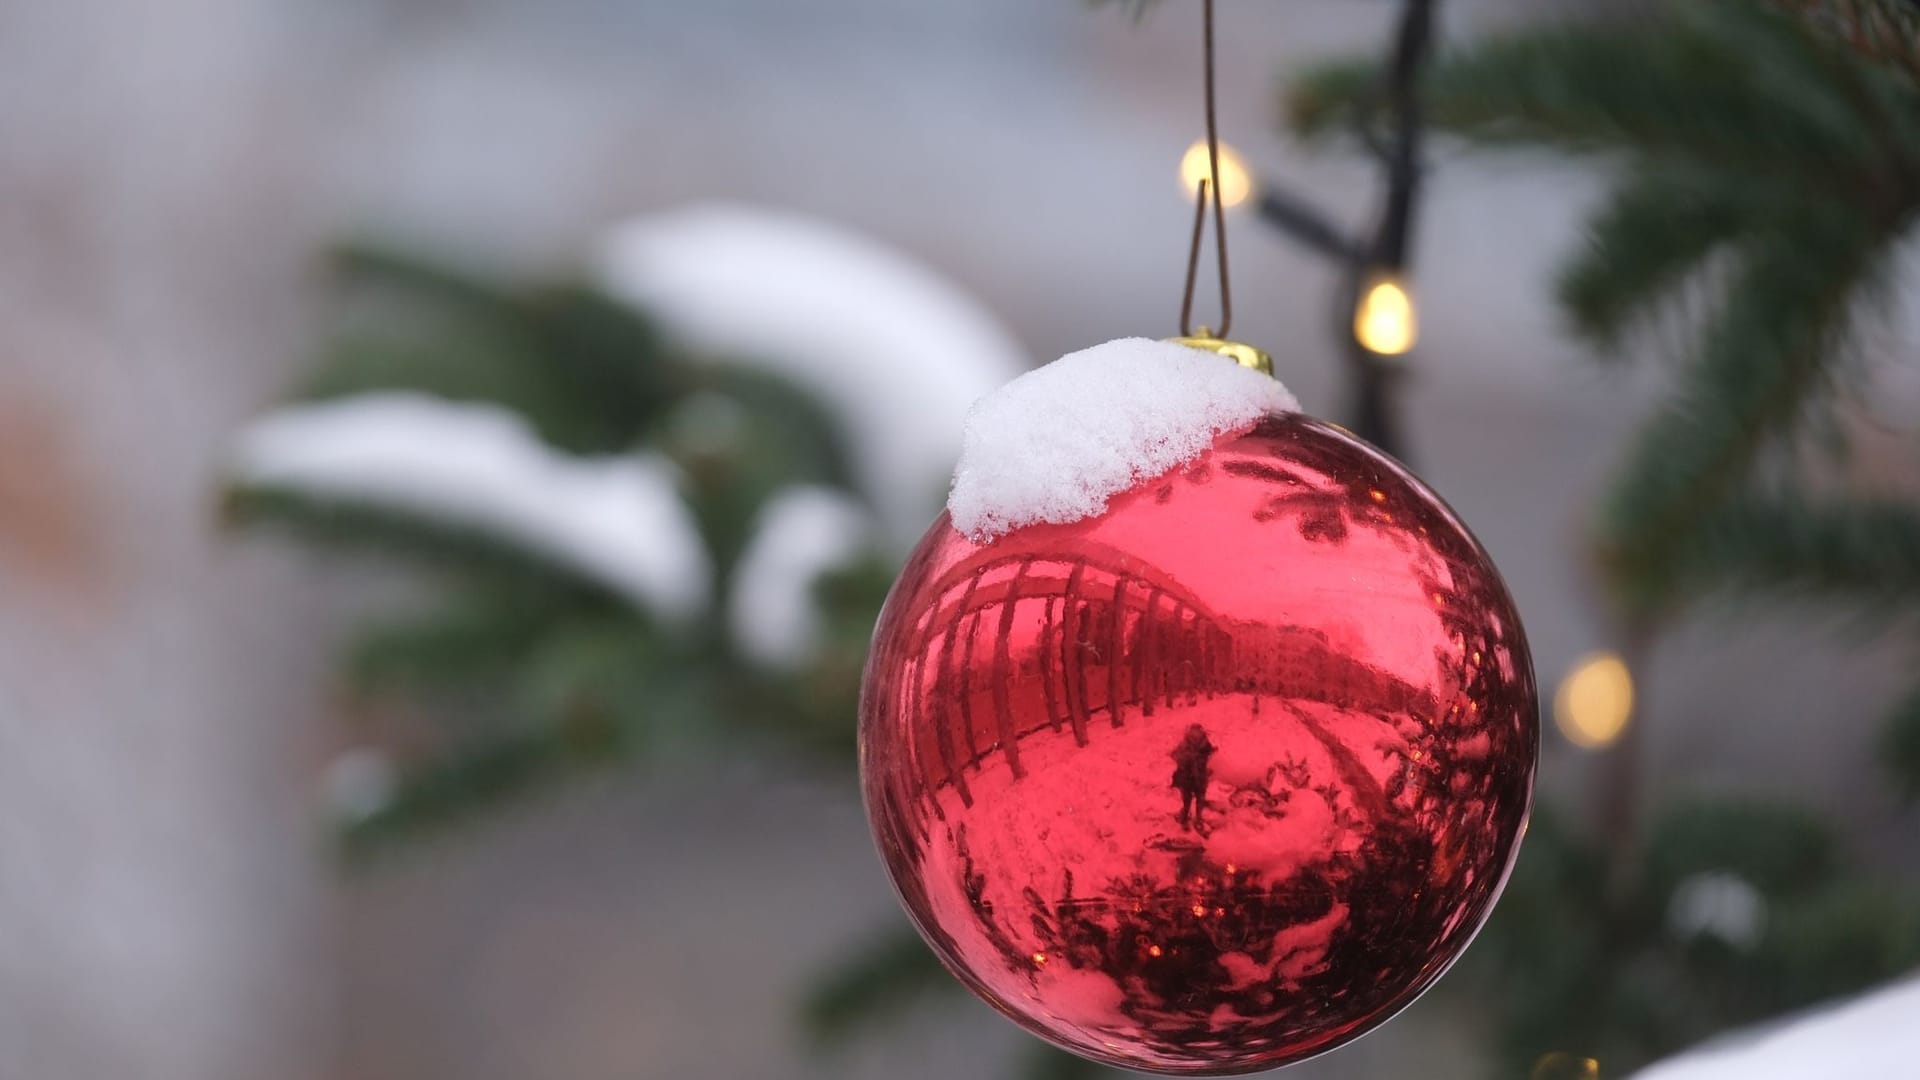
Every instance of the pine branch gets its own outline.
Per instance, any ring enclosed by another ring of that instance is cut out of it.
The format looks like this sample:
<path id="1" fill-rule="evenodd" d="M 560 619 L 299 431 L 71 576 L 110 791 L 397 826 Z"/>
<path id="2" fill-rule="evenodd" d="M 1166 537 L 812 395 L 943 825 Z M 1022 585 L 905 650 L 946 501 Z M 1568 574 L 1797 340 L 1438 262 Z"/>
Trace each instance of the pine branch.
<path id="1" fill-rule="evenodd" d="M 707 365 L 691 379 L 690 393 L 717 395 L 739 407 L 744 427 L 782 445 L 789 483 L 814 483 L 839 487 L 857 494 L 852 451 L 840 424 L 827 406 L 783 376 L 736 364 L 722 363 Z"/>
<path id="2" fill-rule="evenodd" d="M 1920 802 L 1920 688 L 1915 688 L 1889 712 L 1881 735 L 1879 748 L 1884 765 L 1894 781 L 1900 794 L 1910 802 Z"/>
<path id="3" fill-rule="evenodd" d="M 1813 896 L 1769 906 L 1767 932 L 1745 983 L 1762 1002 L 1761 1015 L 1775 1015 L 1869 987 L 1900 975 L 1920 962 L 1920 899 L 1888 884 L 1868 879 L 1835 881 Z"/>
<path id="4" fill-rule="evenodd" d="M 1562 269 L 1557 285 L 1558 300 L 1576 332 L 1604 350 L 1615 348 L 1631 327 L 1650 318 L 1714 253 L 1780 213 L 1780 205 L 1757 194 L 1745 183 L 1714 182 L 1698 174 L 1652 169 L 1623 182 L 1588 223 L 1586 247 Z"/>
<path id="5" fill-rule="evenodd" d="M 699 642 L 669 641 L 642 622 L 615 614 L 600 614 L 542 626 L 519 658 L 492 675 L 505 685 L 507 712 L 518 728 L 465 738 L 404 777 L 391 801 L 375 813 L 344 824 L 340 837 L 349 855 L 363 856 L 399 840 L 416 838 L 524 798 L 555 781 L 699 743 L 725 742 L 729 729 L 714 689 L 726 680 L 688 655 L 703 650 Z"/>
<path id="6" fill-rule="evenodd" d="M 491 581 L 464 588 L 432 612 L 392 618 L 361 629 L 349 649 L 344 667 L 348 684 L 363 693 L 400 689 L 429 690 L 494 681 L 524 659 L 560 619 L 612 609 L 584 597 L 542 589 L 510 589 Z"/>
<path id="7" fill-rule="evenodd" d="M 898 570 L 893 560 L 874 557 L 821 576 L 812 589 L 822 622 L 817 654 L 798 671 L 771 671 L 743 664 L 728 704 L 730 715 L 740 718 L 741 729 L 791 751 L 797 751 L 812 763 L 838 772 L 850 768 L 857 758 L 855 737 L 860 686 L 873 632 L 874 619 Z"/>
<path id="8" fill-rule="evenodd" d="M 1281 88 L 1280 113 L 1287 128 L 1297 136 L 1308 139 L 1321 139 L 1353 132 L 1359 125 L 1359 120 L 1379 97 L 1380 75 L 1376 64 L 1357 60 L 1340 60 L 1317 64 Z"/>
<path id="9" fill-rule="evenodd" d="M 806 994 L 802 1008 L 802 1019 L 811 1036 L 822 1045 L 838 1045 L 864 1029 L 894 1017 L 930 993 L 957 990 L 961 987 L 943 968 L 931 950 L 909 926 L 901 925 L 862 945 Z"/>
<path id="10" fill-rule="evenodd" d="M 1762 450 L 1797 434 L 1799 423 L 1826 393 L 1847 341 L 1858 295 L 1878 283 L 1886 251 L 1910 223 L 1920 196 L 1910 162 L 1920 159 L 1920 127 L 1908 119 L 1920 108 L 1913 86 L 1796 16 L 1743 0 L 1713 0 L 1679 7 L 1657 20 L 1556 27 L 1524 33 L 1441 60 L 1426 83 L 1429 118 L 1481 143 L 1624 153 L 1635 171 L 1593 222 L 1588 249 L 1562 273 L 1560 301 L 1577 332 L 1610 346 L 1727 251 L 1732 265 L 1724 301 L 1700 331 L 1699 359 L 1683 376 L 1676 400 L 1651 419 L 1616 482 L 1599 527 L 1600 560 L 1632 613 L 1651 614 L 1674 601 L 1671 589 L 1689 534 L 1702 517 L 1745 485 Z M 1298 84 L 1292 98 L 1292 122 L 1309 134 L 1327 132 L 1363 113 L 1378 92 L 1374 75 L 1361 65 L 1327 67 Z"/>
<path id="11" fill-rule="evenodd" d="M 493 581 L 499 585 L 625 607 L 631 601 L 602 584 L 586 578 L 538 550 L 525 547 L 500 534 L 438 521 L 416 512 L 394 509 L 353 499 L 315 496 L 301 491 L 267 485 L 231 487 L 223 496 L 222 519 L 230 527 L 265 527 L 285 531 L 314 546 L 405 559 L 442 573 L 459 573 Z"/>
<path id="12" fill-rule="evenodd" d="M 644 428 L 691 389 L 694 378 L 663 341 L 658 330 L 632 306 L 583 283 L 563 282 L 530 291 L 523 300 L 524 319 L 548 364 L 591 399 L 601 403 L 603 420 L 610 432 L 623 433 L 627 440 L 614 444 L 610 450 L 630 446 L 631 432 Z"/>
<path id="13" fill-rule="evenodd" d="M 620 748 L 623 754 L 670 751 L 698 744 L 726 744 L 730 733 L 742 726 L 732 712 L 718 707 L 719 690 L 731 677 L 722 665 L 703 656 L 713 651 L 711 637 L 701 634 L 667 636 L 648 623 L 616 614 L 583 617 L 551 626 L 516 667 L 514 694 L 519 716 L 558 730 L 601 732 L 603 745 Z"/>
<path id="14" fill-rule="evenodd" d="M 1678 885 L 1692 875 L 1711 872 L 1734 873 L 1771 900 L 1804 894 L 1834 879 L 1841 870 L 1840 849 L 1829 827 L 1815 814 L 1795 807 L 1752 798 L 1718 798 L 1690 801 L 1666 808 L 1650 827 L 1643 873 L 1644 902 L 1657 917 Z"/>
<path id="15" fill-rule="evenodd" d="M 717 604 L 724 607 L 731 597 L 737 563 L 759 528 L 761 512 L 781 489 L 802 485 L 825 485 L 859 498 L 863 496 L 853 476 L 852 455 L 831 416 L 815 400 L 778 377 L 722 365 L 699 376 L 701 389 L 668 415 L 651 440 L 680 466 L 686 482 L 686 502 L 696 521 L 714 565 Z"/>
<path id="16" fill-rule="evenodd" d="M 1873 164 L 1876 130 L 1856 107 L 1857 88 L 1833 83 L 1835 48 L 1795 19 L 1746 0 L 1715 0 L 1679 6 L 1664 18 L 1551 26 L 1479 45 L 1436 62 L 1423 84 L 1428 120 L 1443 130 L 1488 145 L 1554 146 L 1570 152 L 1623 151 L 1770 184 L 1857 174 Z M 1321 136 L 1343 128 L 1372 92 L 1372 76 L 1354 65 L 1341 64 L 1310 73 L 1295 84 L 1287 112 L 1298 133 Z"/>
<path id="17" fill-rule="evenodd" d="M 1875 500 L 1813 506 L 1786 497 L 1743 497 L 1703 515 L 1676 552 L 1672 583 L 1694 595 L 1716 591 L 1841 601 L 1854 610 L 1889 616 L 1910 616 L 1920 609 L 1920 510 L 1909 504 Z"/>
<path id="18" fill-rule="evenodd" d="M 1651 615 L 1666 604 L 1676 550 L 1703 516 L 1745 484 L 1754 458 L 1771 438 L 1787 433 L 1827 388 L 1849 330 L 1855 294 L 1875 281 L 1891 232 L 1857 220 L 1844 209 L 1810 208 L 1801 223 L 1748 244 L 1722 310 L 1705 332 L 1698 361 L 1684 374 L 1674 400 L 1649 420 L 1614 483 L 1599 525 L 1600 562 L 1631 610 Z"/>
<path id="19" fill-rule="evenodd" d="M 501 405 L 517 411 L 549 444 L 574 447 L 600 442 L 591 409 L 545 372 L 527 343 L 484 326 L 452 319 L 433 319 L 422 325 L 347 328 L 325 345 L 313 374 L 295 393 L 300 400 L 324 400 L 387 392 L 417 392 L 457 402 Z"/>
<path id="20" fill-rule="evenodd" d="M 532 795 L 552 781 L 627 762 L 717 750 L 739 752 L 746 741 L 802 753 L 803 762 L 843 767 L 851 762 L 858 668 L 829 708 L 805 708 L 810 686 L 788 683 L 736 665 L 710 627 L 688 636 L 668 636 L 630 614 L 614 611 L 574 611 L 535 621 L 522 648 L 485 675 L 500 714 L 489 719 L 522 725 L 516 730 L 467 738 L 404 779 L 393 802 L 367 818 L 345 824 L 343 842 L 357 856 L 480 815 Z M 452 641 L 428 641 L 424 645 L 449 649 L 445 669 L 423 675 L 458 674 L 444 689 L 473 689 L 469 665 L 505 642 L 493 636 L 500 628 L 478 627 L 476 652 L 461 653 L 463 627 L 451 627 Z M 386 658 L 389 665 L 416 658 Z"/>
<path id="21" fill-rule="evenodd" d="M 1797 13 L 1819 31 L 1833 36 L 1853 52 L 1871 61 L 1900 68 L 1910 76 L 1920 76 L 1920 3 L 1915 0 L 1773 0 L 1776 6 Z"/>
<path id="22" fill-rule="evenodd" d="M 447 261 L 424 257 L 404 248 L 369 239 L 351 239 L 335 245 L 327 254 L 327 269 L 345 285 L 397 290 L 440 307 L 462 310 L 471 317 L 509 321 L 507 314 L 516 304 L 509 286 L 464 270 Z"/>
<path id="23" fill-rule="evenodd" d="M 347 245 L 335 253 L 336 270 L 374 302 L 359 313 L 366 326 L 333 353 L 308 393 L 327 396 L 381 389 L 417 390 L 465 400 L 487 400 L 521 411 L 548 442 L 575 452 L 610 452 L 629 448 L 639 432 L 688 389 L 689 373 L 651 324 L 628 305 L 583 284 L 568 282 L 520 290 L 472 276 L 429 259 L 377 245 Z"/>
<path id="24" fill-rule="evenodd" d="M 607 747 L 597 732 L 544 728 L 508 735 L 450 752 L 403 778 L 393 797 L 377 811 L 345 824 L 338 837 L 344 856 L 361 861 L 398 844 L 462 821 L 509 798 L 523 796 L 588 765 L 599 765 L 608 758 Z"/>

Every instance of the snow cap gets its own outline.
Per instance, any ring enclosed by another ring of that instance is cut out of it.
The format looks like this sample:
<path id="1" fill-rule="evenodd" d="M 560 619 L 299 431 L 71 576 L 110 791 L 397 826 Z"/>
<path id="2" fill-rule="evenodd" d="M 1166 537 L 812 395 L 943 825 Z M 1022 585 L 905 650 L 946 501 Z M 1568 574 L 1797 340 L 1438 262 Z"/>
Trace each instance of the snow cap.
<path id="1" fill-rule="evenodd" d="M 1076 522 L 1104 511 L 1110 498 L 1202 455 L 1220 435 L 1245 430 L 1266 415 L 1298 412 L 1298 402 L 1279 381 L 1211 352 L 1153 339 L 1127 338 L 1078 351 L 1021 376 L 976 402 L 967 415 L 960 459 L 947 505 L 956 529 L 979 543 L 1028 524 Z"/>

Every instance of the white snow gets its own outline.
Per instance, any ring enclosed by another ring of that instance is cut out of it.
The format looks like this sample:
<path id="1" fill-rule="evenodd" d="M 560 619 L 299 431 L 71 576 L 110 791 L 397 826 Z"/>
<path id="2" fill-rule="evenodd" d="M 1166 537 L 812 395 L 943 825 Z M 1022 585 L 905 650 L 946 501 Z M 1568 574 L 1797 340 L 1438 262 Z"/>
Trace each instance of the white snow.
<path id="1" fill-rule="evenodd" d="M 1853 1078 L 1914 1077 L 1920 1052 L 1920 977 L 1911 977 L 1858 998 L 1775 1025 L 1711 1041 L 1705 1047 L 1655 1065 L 1635 1074 L 1635 1080 L 1806 1080 L 1818 1077 Z"/>
<path id="2" fill-rule="evenodd" d="M 1264 415 L 1298 411 L 1298 403 L 1280 382 L 1214 353 L 1162 341 L 1130 337 L 1076 352 L 1020 377 L 976 403 L 967 416 L 960 461 L 947 505 L 956 528 L 977 542 L 1040 521 L 1067 524 L 1102 512 L 1111 497 L 1201 455 L 1219 435 L 1249 427 Z"/>
<path id="3" fill-rule="evenodd" d="M 676 469 L 662 456 L 648 454 L 595 458 L 571 457 L 548 448 L 516 415 L 498 407 L 450 402 L 418 393 L 381 393 L 280 409 L 253 422 L 239 434 L 232 451 L 230 476 L 236 482 L 420 513 L 433 519 L 494 531 L 604 585 L 663 617 L 682 619 L 703 611 L 709 601 L 710 560 L 695 522 L 678 494 Z"/>
<path id="4" fill-rule="evenodd" d="M 736 568 L 729 607 L 733 635 L 745 654 L 768 666 L 791 668 L 803 664 L 815 654 L 822 623 L 811 590 L 821 574 L 847 565 L 867 549 L 873 538 L 871 514 L 843 492 L 810 486 L 786 489 L 769 500 L 758 517 L 754 533 Z"/>
<path id="5" fill-rule="evenodd" d="M 996 318 L 973 298 L 917 260 L 835 224 L 795 213 L 714 203 L 634 219 L 612 229 L 602 242 L 596 270 L 603 288 L 635 304 L 681 339 L 720 360 L 746 361 L 791 379 L 820 400 L 847 429 L 857 476 L 873 500 L 891 543 L 903 550 L 917 540 L 938 508 L 941 489 L 957 455 L 965 412 L 974 400 L 1028 368 L 1032 360 Z"/>

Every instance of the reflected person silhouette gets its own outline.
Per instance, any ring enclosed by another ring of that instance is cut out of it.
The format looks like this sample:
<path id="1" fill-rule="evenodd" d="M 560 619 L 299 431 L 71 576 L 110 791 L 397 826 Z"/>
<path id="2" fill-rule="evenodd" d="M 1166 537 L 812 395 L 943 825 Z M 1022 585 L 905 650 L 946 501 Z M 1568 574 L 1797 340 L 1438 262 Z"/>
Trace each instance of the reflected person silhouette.
<path id="1" fill-rule="evenodd" d="M 1189 726 L 1184 737 L 1171 753 L 1175 766 L 1171 783 L 1182 797 L 1178 819 L 1184 832 L 1190 829 L 1205 833 L 1204 814 L 1206 789 L 1211 777 L 1209 762 L 1216 750 L 1202 724 L 1194 723 Z M 1188 818 L 1191 809 L 1191 826 Z"/>

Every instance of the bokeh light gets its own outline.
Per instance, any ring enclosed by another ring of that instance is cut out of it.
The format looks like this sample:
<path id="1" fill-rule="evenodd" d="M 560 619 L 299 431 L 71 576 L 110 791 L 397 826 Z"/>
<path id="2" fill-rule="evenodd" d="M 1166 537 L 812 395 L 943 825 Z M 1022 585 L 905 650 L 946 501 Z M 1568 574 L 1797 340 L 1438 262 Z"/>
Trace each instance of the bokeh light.
<path id="1" fill-rule="evenodd" d="M 1223 206 L 1234 207 L 1244 202 L 1252 192 L 1251 176 L 1243 160 L 1238 153 L 1222 141 L 1219 145 L 1219 185 Z M 1210 176 L 1208 143 L 1203 139 L 1194 142 L 1184 154 L 1180 164 L 1182 190 L 1190 198 L 1194 197 L 1200 181 Z"/>
<path id="2" fill-rule="evenodd" d="M 1598 1061 L 1594 1058 L 1562 1052 L 1553 1052 L 1542 1056 L 1536 1062 L 1530 1074 L 1530 1080 L 1600 1080 L 1601 1075 Z"/>
<path id="3" fill-rule="evenodd" d="M 1634 697 L 1632 674 L 1623 659 L 1609 651 L 1584 656 L 1564 677 L 1555 695 L 1555 722 L 1561 733 L 1573 744 L 1584 749 L 1600 749 L 1614 743 L 1625 730 L 1630 720 Z"/>
<path id="4" fill-rule="evenodd" d="M 1410 351 L 1417 341 L 1417 318 L 1412 298 L 1400 280 L 1394 276 L 1388 275 L 1376 278 L 1369 283 L 1356 306 L 1354 320 L 1354 334 L 1359 343 L 1371 353 L 1384 356 L 1398 356 Z"/>

